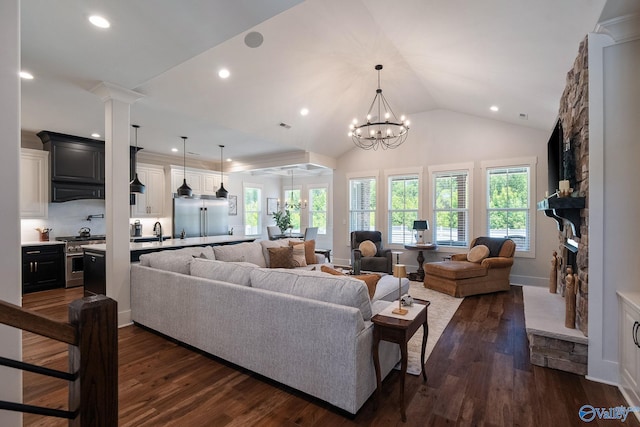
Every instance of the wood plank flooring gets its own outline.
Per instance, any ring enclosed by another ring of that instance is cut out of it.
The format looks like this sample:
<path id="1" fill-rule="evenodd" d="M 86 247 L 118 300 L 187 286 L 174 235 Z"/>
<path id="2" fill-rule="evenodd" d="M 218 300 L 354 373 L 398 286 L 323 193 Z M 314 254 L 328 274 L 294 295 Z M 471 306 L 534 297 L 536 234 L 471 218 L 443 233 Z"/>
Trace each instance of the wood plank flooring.
<path id="1" fill-rule="evenodd" d="M 230 364 L 184 347 L 139 327 L 131 326 L 119 329 L 119 421 L 121 426 L 433 426 L 449 425 L 470 426 L 566 426 L 583 425 L 578 416 L 578 409 L 585 404 L 606 408 L 627 405 L 617 388 L 590 381 L 576 375 L 530 365 L 527 339 L 525 330 L 521 287 L 512 287 L 510 291 L 466 298 L 441 337 L 427 363 L 428 382 L 423 384 L 421 377 L 408 375 L 406 382 L 407 423 L 401 423 L 398 405 L 399 372 L 393 371 L 383 383 L 383 404 L 375 411 L 371 397 L 354 417 L 349 417 L 325 403 Z M 65 382 L 24 373 L 24 403 L 67 408 L 67 388 Z M 67 369 L 66 346 L 28 333 L 23 333 L 24 360 L 58 369 Z M 67 320 L 67 303 L 82 296 L 81 288 L 40 292 L 24 295 L 24 306 L 60 320 Z M 24 426 L 66 426 L 64 420 L 24 414 Z M 631 413 L 626 422 L 593 420 L 589 425 L 640 425 Z"/>

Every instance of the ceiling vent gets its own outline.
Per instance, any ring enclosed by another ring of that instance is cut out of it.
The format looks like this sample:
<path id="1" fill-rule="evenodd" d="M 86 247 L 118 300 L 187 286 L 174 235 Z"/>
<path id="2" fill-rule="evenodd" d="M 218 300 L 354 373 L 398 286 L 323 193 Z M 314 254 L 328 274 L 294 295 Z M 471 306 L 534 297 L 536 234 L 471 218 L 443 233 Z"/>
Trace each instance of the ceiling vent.
<path id="1" fill-rule="evenodd" d="M 528 114 L 524 113 L 519 113 L 519 118 L 523 120 L 528 120 Z"/>
<path id="2" fill-rule="evenodd" d="M 290 129 L 291 127 L 292 126 L 283 122 L 282 122 L 278 125 L 281 127 L 286 129 Z"/>

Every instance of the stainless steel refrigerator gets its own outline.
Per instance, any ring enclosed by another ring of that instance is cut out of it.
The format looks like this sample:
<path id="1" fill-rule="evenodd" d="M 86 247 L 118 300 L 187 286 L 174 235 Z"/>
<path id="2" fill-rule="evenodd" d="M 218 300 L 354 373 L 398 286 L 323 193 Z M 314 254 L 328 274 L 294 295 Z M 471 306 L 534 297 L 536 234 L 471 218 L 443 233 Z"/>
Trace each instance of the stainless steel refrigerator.
<path id="1" fill-rule="evenodd" d="M 228 217 L 229 211 L 228 200 L 211 196 L 202 195 L 189 198 L 173 197 L 173 238 L 179 238 L 184 229 L 185 237 L 202 237 L 228 234 Z"/>

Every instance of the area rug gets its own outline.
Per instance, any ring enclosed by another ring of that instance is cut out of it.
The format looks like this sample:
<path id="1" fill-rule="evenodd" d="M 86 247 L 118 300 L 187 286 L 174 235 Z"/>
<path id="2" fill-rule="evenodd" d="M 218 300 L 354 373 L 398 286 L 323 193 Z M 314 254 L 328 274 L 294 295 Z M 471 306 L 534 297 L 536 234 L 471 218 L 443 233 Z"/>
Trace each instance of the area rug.
<path id="1" fill-rule="evenodd" d="M 425 362 L 431 353 L 442 333 L 462 302 L 464 298 L 456 298 L 424 287 L 422 282 L 411 281 L 409 293 L 412 297 L 430 301 L 431 303 L 428 309 L 428 319 L 429 331 L 425 353 Z M 414 375 L 420 375 L 422 371 L 422 367 L 420 363 L 421 348 L 423 333 L 423 329 L 419 328 L 408 344 L 408 364 L 407 373 Z M 395 367 L 400 370 L 400 363 Z"/>

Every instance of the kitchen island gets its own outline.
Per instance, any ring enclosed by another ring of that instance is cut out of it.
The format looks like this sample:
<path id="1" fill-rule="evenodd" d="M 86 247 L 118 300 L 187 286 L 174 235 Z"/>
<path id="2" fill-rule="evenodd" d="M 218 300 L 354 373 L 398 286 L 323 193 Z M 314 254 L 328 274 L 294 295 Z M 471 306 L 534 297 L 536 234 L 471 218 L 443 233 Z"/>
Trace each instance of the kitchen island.
<path id="1" fill-rule="evenodd" d="M 228 245 L 255 241 L 257 237 L 248 237 L 241 235 L 217 235 L 219 236 L 197 237 L 178 239 L 167 239 L 162 241 L 146 242 L 130 242 L 130 256 L 131 262 L 138 262 L 141 255 L 164 250 L 173 250 L 187 247 Z M 97 294 L 105 294 L 106 290 L 106 280 L 105 257 L 107 246 L 106 244 L 92 244 L 82 246 L 84 253 L 84 282 L 85 296 Z"/>

